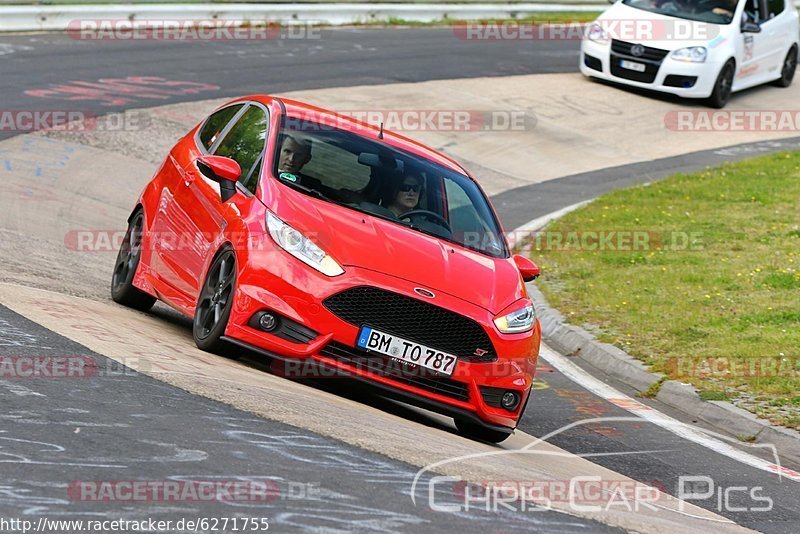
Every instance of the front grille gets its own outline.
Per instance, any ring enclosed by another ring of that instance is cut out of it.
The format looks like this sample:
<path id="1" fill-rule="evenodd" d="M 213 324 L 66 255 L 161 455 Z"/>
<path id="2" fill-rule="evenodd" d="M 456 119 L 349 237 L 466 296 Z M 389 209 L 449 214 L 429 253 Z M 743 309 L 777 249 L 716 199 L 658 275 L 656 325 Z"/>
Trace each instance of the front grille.
<path id="1" fill-rule="evenodd" d="M 420 300 L 377 288 L 362 286 L 343 291 L 326 299 L 323 303 L 326 308 L 343 320 L 358 327 L 368 325 L 379 330 L 456 356 L 463 360 L 473 362 L 492 362 L 497 360 L 497 354 L 486 332 L 477 322 L 451 311 Z M 474 355 L 478 349 L 485 352 L 478 356 Z"/>
<path id="2" fill-rule="evenodd" d="M 409 385 L 437 394 L 465 402 L 469 402 L 469 392 L 466 384 L 455 381 L 421 367 L 403 363 L 389 357 L 373 353 L 369 353 L 359 348 L 332 341 L 320 351 L 320 355 L 332 358 L 349 366 L 380 376 L 390 378 L 394 381 Z"/>
<path id="3" fill-rule="evenodd" d="M 621 78 L 644 83 L 653 83 L 657 75 L 660 66 L 664 58 L 670 51 L 635 44 L 617 40 L 612 40 L 610 60 L 610 70 L 612 75 Z M 640 63 L 645 65 L 644 73 L 621 67 L 620 62 L 624 59 Z M 632 50 L 635 47 L 640 47 L 641 54 L 634 54 Z"/>
<path id="4" fill-rule="evenodd" d="M 636 55 L 631 51 L 638 44 L 612 39 L 611 49 L 612 53 L 625 56 L 634 59 L 652 61 L 657 62 L 659 65 L 669 52 L 670 51 L 666 50 L 639 45 L 642 50 L 642 55 Z"/>

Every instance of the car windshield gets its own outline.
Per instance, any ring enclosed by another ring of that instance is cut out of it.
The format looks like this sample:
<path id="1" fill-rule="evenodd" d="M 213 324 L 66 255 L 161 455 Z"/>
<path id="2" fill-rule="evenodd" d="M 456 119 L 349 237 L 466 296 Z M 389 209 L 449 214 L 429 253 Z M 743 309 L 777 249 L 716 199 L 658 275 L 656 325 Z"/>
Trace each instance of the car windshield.
<path id="1" fill-rule="evenodd" d="M 377 139 L 372 139 L 325 124 L 286 118 L 276 148 L 273 172 L 279 181 L 301 192 L 341 206 L 378 217 L 406 227 L 459 245 L 492 257 L 507 257 L 508 253 L 499 224 L 484 195 L 470 178 L 429 160 L 390 146 Z"/>
<path id="2" fill-rule="evenodd" d="M 684 19 L 726 25 L 732 22 L 738 0 L 623 0 L 623 4 L 636 8 L 651 12 Z"/>

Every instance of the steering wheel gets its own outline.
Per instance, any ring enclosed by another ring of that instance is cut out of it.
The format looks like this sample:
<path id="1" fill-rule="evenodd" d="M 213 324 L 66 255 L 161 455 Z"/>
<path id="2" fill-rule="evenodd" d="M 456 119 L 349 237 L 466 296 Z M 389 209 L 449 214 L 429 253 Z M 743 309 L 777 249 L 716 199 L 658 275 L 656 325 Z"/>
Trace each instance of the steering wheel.
<path id="1" fill-rule="evenodd" d="M 447 220 L 437 213 L 428 210 L 420 209 L 414 209 L 400 215 L 398 218 L 401 219 L 411 218 L 415 216 L 422 216 L 433 222 L 438 224 L 444 228 L 449 232 L 452 233 L 452 229 Z"/>

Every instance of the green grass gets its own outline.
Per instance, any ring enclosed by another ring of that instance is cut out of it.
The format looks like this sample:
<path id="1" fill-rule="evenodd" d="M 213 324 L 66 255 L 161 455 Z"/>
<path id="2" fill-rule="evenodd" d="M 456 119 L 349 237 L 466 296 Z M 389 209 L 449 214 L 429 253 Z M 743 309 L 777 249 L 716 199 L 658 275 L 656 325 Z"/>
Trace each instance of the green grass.
<path id="1" fill-rule="evenodd" d="M 582 325 L 651 366 L 652 370 L 697 386 L 706 398 L 735 398 L 741 390 L 755 396 L 774 421 L 792 425 L 800 424 L 800 417 L 776 411 L 778 406 L 800 413 L 797 393 L 800 389 L 800 153 L 782 153 L 688 175 L 680 174 L 650 185 L 613 192 L 551 224 L 537 240 L 529 255 L 543 267 L 539 285 L 552 305 L 563 312 L 571 323 Z M 569 232 L 610 231 L 646 231 L 646 246 L 621 250 L 566 249 Z M 554 246 L 546 238 L 550 235 L 562 236 L 562 246 Z"/>

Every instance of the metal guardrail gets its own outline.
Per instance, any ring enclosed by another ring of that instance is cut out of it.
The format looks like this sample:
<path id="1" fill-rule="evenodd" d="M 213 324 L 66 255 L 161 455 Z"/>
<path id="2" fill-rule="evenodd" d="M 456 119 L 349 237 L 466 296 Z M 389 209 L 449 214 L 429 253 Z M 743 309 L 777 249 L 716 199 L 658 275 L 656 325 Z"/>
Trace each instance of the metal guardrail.
<path id="1" fill-rule="evenodd" d="M 150 4 L 175 3 L 198 3 L 198 0 L 131 0 L 124 2 L 114 2 L 110 0 L 0 0 L 0 6 L 23 6 L 73 5 L 77 4 L 94 5 Z M 497 4 L 501 5 L 538 4 L 550 4 L 553 0 L 443 0 L 435 3 L 448 4 Z M 210 0 L 202 3 L 213 4 L 288 4 L 287 0 Z M 325 4 L 352 3 L 345 0 L 294 0 L 290 3 L 303 4 Z M 558 4 L 594 4 L 601 6 L 608 4 L 606 0 L 559 0 Z M 430 0 L 390 0 L 394 4 L 429 4 Z M 386 0 L 363 0 L 357 3 L 366 4 L 377 4 L 386 3 Z"/>
<path id="2" fill-rule="evenodd" d="M 577 11 L 595 12 L 601 10 L 598 4 L 551 4 L 537 3 L 511 4 L 484 3 L 454 4 L 381 3 L 369 4 L 360 3 L 264 4 L 131 4 L 32 6 L 0 6 L 0 32 L 19 31 L 64 31 L 77 21 L 108 20 L 148 21 L 161 20 L 194 22 L 212 20 L 246 22 L 261 22 L 266 21 L 290 25 L 306 23 L 338 25 L 343 24 L 376 23 L 403 20 L 417 22 L 434 22 L 444 19 L 469 20 L 518 18 L 539 13 Z"/>

